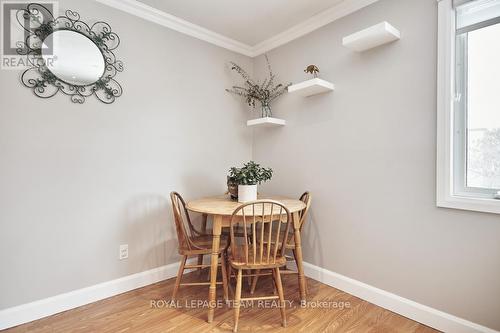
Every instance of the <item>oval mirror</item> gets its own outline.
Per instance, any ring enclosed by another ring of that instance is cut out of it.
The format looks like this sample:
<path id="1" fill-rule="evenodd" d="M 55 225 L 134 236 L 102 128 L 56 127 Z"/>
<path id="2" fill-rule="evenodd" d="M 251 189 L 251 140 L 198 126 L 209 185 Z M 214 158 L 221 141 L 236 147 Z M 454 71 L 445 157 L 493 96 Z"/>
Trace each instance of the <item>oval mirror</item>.
<path id="1" fill-rule="evenodd" d="M 94 42 L 86 36 L 80 33 L 69 30 L 60 30 L 52 33 L 45 39 L 42 48 L 42 56 L 48 69 L 59 79 L 73 85 L 83 86 L 91 84 L 96 82 L 103 76 L 105 68 L 105 61 L 100 50 Z"/>

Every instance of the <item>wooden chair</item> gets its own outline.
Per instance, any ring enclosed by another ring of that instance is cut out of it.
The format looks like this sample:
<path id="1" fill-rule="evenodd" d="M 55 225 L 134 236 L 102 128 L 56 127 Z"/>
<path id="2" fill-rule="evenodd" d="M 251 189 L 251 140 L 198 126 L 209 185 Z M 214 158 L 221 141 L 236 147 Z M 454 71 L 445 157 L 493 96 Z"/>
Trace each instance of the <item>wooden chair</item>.
<path id="1" fill-rule="evenodd" d="M 212 235 L 201 232 L 196 229 L 192 223 L 184 201 L 180 194 L 176 192 L 171 192 L 170 196 L 172 204 L 175 225 L 179 244 L 178 251 L 182 257 L 172 296 L 172 299 L 175 299 L 180 285 L 210 285 L 210 282 L 181 283 L 182 277 L 185 269 L 191 269 L 195 268 L 200 269 L 211 266 L 208 264 L 204 264 L 199 260 L 200 256 L 212 254 Z M 224 251 L 227 246 L 227 241 L 221 238 L 221 244 L 219 250 L 221 257 L 221 261 L 220 265 L 222 270 L 222 283 L 224 291 L 224 299 L 227 301 L 228 297 L 226 263 L 224 256 Z M 186 265 L 187 258 L 194 256 L 198 256 L 198 263 L 195 265 Z M 216 283 L 221 285 L 221 282 Z"/>
<path id="2" fill-rule="evenodd" d="M 291 218 L 289 210 L 279 202 L 270 200 L 260 200 L 240 205 L 232 214 L 230 222 L 230 247 L 228 252 L 229 268 L 229 279 L 233 268 L 236 272 L 236 286 L 234 304 L 234 327 L 233 332 L 237 331 L 239 318 L 240 302 L 244 300 L 260 300 L 279 299 L 282 322 L 282 326 L 286 328 L 286 320 L 283 289 L 280 272 L 280 268 L 286 265 L 285 251 Z M 267 296 L 263 297 L 241 298 L 243 270 L 271 270 L 278 295 Z"/>
<path id="3" fill-rule="evenodd" d="M 301 195 L 300 200 L 304 202 L 306 206 L 299 214 L 299 221 L 300 231 L 301 233 L 306 220 L 307 214 L 310 208 L 312 196 L 311 196 L 310 192 L 306 191 Z M 288 238 L 287 237 L 288 241 L 285 247 L 287 252 L 291 250 L 293 257 L 285 255 L 287 261 L 294 261 L 298 267 L 298 261 L 295 250 L 295 239 L 293 235 L 293 228 L 290 228 L 290 234 Z M 258 270 L 253 279 L 251 287 L 251 294 L 253 294 L 255 290 L 258 279 L 261 275 Z M 298 272 L 294 270 L 287 269 L 285 265 L 285 269 L 281 270 L 281 274 L 298 274 Z"/>

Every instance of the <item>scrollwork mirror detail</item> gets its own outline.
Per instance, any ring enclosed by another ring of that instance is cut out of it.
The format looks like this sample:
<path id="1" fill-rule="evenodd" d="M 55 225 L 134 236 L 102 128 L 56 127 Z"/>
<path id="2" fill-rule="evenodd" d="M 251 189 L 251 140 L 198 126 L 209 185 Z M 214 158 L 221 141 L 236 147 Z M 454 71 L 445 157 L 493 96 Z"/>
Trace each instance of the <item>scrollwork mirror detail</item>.
<path id="1" fill-rule="evenodd" d="M 26 55 L 29 63 L 32 67 L 24 71 L 21 76 L 21 81 L 26 87 L 31 88 L 36 96 L 43 98 L 50 98 L 60 92 L 69 96 L 74 103 L 84 103 L 87 97 L 94 95 L 103 103 L 109 104 L 122 95 L 122 87 L 115 79 L 116 74 L 123 71 L 123 63 L 115 57 L 113 51 L 120 45 L 120 39 L 107 23 L 100 21 L 90 25 L 80 20 L 80 16 L 76 11 L 67 10 L 64 15 L 56 17 L 42 4 L 32 3 L 17 13 L 17 20 L 26 32 L 24 41 L 20 43 L 17 52 L 21 55 Z"/>

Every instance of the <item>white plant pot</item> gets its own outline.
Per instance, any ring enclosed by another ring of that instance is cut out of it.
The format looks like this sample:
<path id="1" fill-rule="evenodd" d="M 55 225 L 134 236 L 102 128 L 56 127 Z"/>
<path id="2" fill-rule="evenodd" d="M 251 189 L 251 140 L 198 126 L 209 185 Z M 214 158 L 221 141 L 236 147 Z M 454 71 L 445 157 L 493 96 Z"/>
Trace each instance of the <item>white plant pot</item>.
<path id="1" fill-rule="evenodd" d="M 238 185 L 238 202 L 244 203 L 247 202 L 257 200 L 257 185 Z"/>

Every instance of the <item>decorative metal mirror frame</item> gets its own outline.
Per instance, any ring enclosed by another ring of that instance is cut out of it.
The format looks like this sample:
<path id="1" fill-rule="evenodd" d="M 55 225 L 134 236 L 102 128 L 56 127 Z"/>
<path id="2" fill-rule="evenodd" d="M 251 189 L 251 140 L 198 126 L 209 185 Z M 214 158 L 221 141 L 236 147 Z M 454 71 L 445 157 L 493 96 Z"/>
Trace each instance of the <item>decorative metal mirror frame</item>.
<path id="1" fill-rule="evenodd" d="M 66 10 L 64 15 L 54 18 L 53 14 L 43 5 L 36 3 L 31 3 L 24 9 L 20 10 L 17 14 L 17 20 L 27 33 L 26 39 L 18 44 L 17 53 L 21 55 L 26 55 L 29 63 L 32 67 L 24 71 L 21 76 L 21 82 L 27 87 L 33 89 L 34 94 L 41 98 L 50 98 L 61 92 L 69 96 L 72 102 L 82 104 L 88 96 L 95 95 L 98 100 L 107 104 L 113 103 L 115 99 L 121 96 L 123 91 L 121 86 L 115 79 L 116 74 L 123 71 L 123 61 L 117 60 L 113 52 L 120 45 L 120 40 L 117 34 L 113 31 L 108 23 L 99 21 L 90 26 L 86 23 L 80 20 L 80 16 L 76 11 Z M 77 85 L 66 82 L 55 75 L 50 71 L 42 57 L 42 49 L 43 41 L 52 33 L 60 30 L 69 30 L 83 35 L 91 40 L 99 48 L 104 60 L 104 71 L 102 75 L 96 82 L 86 85 Z M 30 22 L 37 22 L 37 26 L 32 28 Z"/>

